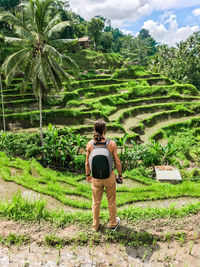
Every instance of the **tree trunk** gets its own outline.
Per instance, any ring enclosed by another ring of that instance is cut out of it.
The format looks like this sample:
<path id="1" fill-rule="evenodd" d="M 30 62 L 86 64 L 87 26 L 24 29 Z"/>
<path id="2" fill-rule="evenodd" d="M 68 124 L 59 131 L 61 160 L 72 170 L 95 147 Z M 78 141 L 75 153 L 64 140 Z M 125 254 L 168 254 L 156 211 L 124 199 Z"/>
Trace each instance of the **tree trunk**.
<path id="1" fill-rule="evenodd" d="M 41 143 L 42 148 L 43 146 L 43 134 L 42 119 L 42 94 L 41 89 L 42 91 L 41 86 L 40 84 L 39 89 L 39 103 L 40 117 L 40 129 Z"/>
<path id="2" fill-rule="evenodd" d="M 0 75 L 0 86 L 1 96 L 2 108 L 3 122 L 3 127 L 5 133 L 6 130 L 5 117 L 4 106 L 3 91 L 2 85 L 1 74 Z"/>

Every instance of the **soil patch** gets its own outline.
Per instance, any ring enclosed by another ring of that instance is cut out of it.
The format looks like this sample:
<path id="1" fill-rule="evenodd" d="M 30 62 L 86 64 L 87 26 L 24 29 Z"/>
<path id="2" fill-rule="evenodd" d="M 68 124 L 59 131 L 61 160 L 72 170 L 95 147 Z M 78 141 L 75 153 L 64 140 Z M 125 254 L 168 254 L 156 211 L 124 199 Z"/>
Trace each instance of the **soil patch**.
<path id="1" fill-rule="evenodd" d="M 83 202 L 83 201 L 86 202 L 90 202 L 92 201 L 87 198 L 73 194 L 69 194 L 69 196 L 67 193 L 66 197 L 72 200 L 80 201 Z"/>
<path id="2" fill-rule="evenodd" d="M 73 186 L 64 182 L 59 182 L 60 186 L 66 189 L 73 190 L 75 189 L 75 186 Z"/>
<path id="3" fill-rule="evenodd" d="M 7 266 L 11 267 L 20 266 L 49 266 L 53 267 L 60 266 L 74 267 L 76 266 L 91 267 L 98 266 L 102 267 L 109 266 L 160 267 L 174 266 L 177 267 L 199 267 L 200 259 L 200 255 L 199 230 L 200 226 L 199 218 L 199 214 L 179 219 L 158 219 L 147 221 L 139 221 L 130 223 L 123 221 L 117 231 L 129 234 L 133 232 L 138 233 L 146 232 L 155 236 L 160 237 L 168 236 L 179 232 L 185 232 L 186 239 L 182 241 L 177 238 L 172 238 L 172 240 L 161 242 L 156 241 L 151 245 L 146 245 L 142 244 L 136 247 L 126 246 L 112 242 L 100 243 L 104 238 L 105 231 L 99 230 L 100 245 L 93 244 L 82 246 L 78 244 L 72 246 L 68 246 L 59 249 L 46 247 L 41 245 L 44 241 L 46 235 L 52 234 L 64 239 L 75 237 L 80 231 L 85 231 L 90 235 L 92 234 L 91 227 L 85 226 L 68 226 L 63 229 L 56 229 L 48 224 L 22 224 L 11 221 L 0 221 L 0 235 L 5 236 L 9 235 L 11 232 L 17 234 L 25 234 L 29 235 L 31 241 L 30 245 L 22 246 L 18 247 L 14 246 L 8 247 L 0 246 L 0 266 Z"/>
<path id="4" fill-rule="evenodd" d="M 125 178 L 123 181 L 123 184 L 117 184 L 117 187 L 122 188 L 127 187 L 131 188 L 140 187 L 145 187 L 147 186 L 139 182 L 135 181 L 134 180 L 129 178 Z"/>
<path id="5" fill-rule="evenodd" d="M 114 244 L 101 246 L 85 247 L 66 247 L 61 249 L 57 249 L 34 245 L 26 246 L 18 248 L 7 248 L 0 246 L 0 265 L 7 267 L 25 266 L 38 267 L 38 266 L 51 267 L 61 266 L 64 267 L 92 267 L 96 266 L 101 267 L 111 266 L 115 267 L 117 266 L 152 267 L 166 267 L 170 266 L 179 267 L 199 267 L 200 258 L 199 256 L 200 244 L 194 244 L 192 251 L 192 255 L 189 255 L 190 244 L 186 244 L 182 246 L 177 242 L 171 243 L 170 248 L 165 242 L 164 244 L 159 242 L 153 247 L 153 246 L 133 248 L 128 246 L 124 247 L 119 245 Z"/>
<path id="6" fill-rule="evenodd" d="M 39 172 L 35 170 L 35 168 L 31 167 L 31 175 L 36 178 L 40 178 L 42 176 L 38 173 Z"/>
<path id="7" fill-rule="evenodd" d="M 12 167 L 10 167 L 10 169 L 11 177 L 16 176 L 21 176 L 23 174 L 23 170 L 21 169 L 16 168 Z"/>

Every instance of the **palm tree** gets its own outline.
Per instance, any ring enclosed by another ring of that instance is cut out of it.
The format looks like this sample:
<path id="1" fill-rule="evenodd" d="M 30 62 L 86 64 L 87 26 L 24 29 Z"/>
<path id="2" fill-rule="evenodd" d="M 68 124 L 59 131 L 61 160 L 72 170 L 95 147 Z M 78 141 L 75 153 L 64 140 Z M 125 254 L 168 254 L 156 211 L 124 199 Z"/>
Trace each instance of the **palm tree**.
<path id="1" fill-rule="evenodd" d="M 6 130 L 5 116 L 4 107 L 4 103 L 3 90 L 2 83 L 1 70 L 0 72 L 0 85 L 1 99 L 2 107 L 3 123 L 3 127 L 5 133 Z M 1 62 L 2 48 L 1 44 L 4 43 L 4 37 L 0 35 L 0 51 L 1 49 L 0 54 L 0 60 Z"/>
<path id="2" fill-rule="evenodd" d="M 58 39 L 63 30 L 70 25 L 68 21 L 59 22 L 61 17 L 58 13 L 52 17 L 51 7 L 55 7 L 57 0 L 29 0 L 28 3 L 24 3 L 22 6 L 22 10 L 21 19 L 8 12 L 0 12 L 0 21 L 5 21 L 14 27 L 17 37 L 5 37 L 5 42 L 21 47 L 19 51 L 9 56 L 2 65 L 2 69 L 6 77 L 6 82 L 8 86 L 11 83 L 13 78 L 19 70 L 23 70 L 24 76 L 21 88 L 23 93 L 26 89 L 29 81 L 31 81 L 34 93 L 39 97 L 40 122 L 41 144 L 43 147 L 42 115 L 42 101 L 47 95 L 47 93 L 52 85 L 58 90 L 62 88 L 62 84 L 63 78 L 67 83 L 69 87 L 70 83 L 70 75 L 63 68 L 71 69 L 75 76 L 78 72 L 78 66 L 72 61 L 70 57 L 63 55 L 59 50 L 59 48 L 63 48 L 65 45 L 74 40 Z"/>

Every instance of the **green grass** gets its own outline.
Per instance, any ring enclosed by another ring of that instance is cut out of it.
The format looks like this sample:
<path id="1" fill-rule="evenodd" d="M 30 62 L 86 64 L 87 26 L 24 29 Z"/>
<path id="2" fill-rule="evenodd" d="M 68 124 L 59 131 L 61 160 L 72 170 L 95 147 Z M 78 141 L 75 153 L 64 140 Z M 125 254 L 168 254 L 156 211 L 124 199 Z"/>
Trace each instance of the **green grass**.
<path id="1" fill-rule="evenodd" d="M 13 233 L 10 233 L 9 235 L 5 237 L 1 236 L 0 237 L 0 244 L 2 244 L 2 245 L 10 247 L 12 245 L 20 246 L 21 245 L 26 245 L 30 243 L 30 237 L 27 235 L 17 235 Z"/>
<path id="2" fill-rule="evenodd" d="M 57 211 L 51 211 L 46 208 L 45 202 L 41 200 L 37 200 L 31 201 L 22 197 L 20 193 L 16 195 L 14 195 L 12 201 L 0 201 L 0 217 L 5 218 L 9 220 L 29 222 L 40 222 L 44 221 L 49 222 L 57 226 L 64 227 L 67 225 L 76 223 L 83 224 L 92 225 L 92 211 L 78 212 L 64 212 L 63 210 Z M 200 213 L 200 202 L 195 203 L 186 205 L 180 208 L 175 208 L 173 204 L 168 208 L 155 208 L 149 207 L 145 208 L 139 207 L 128 207 L 123 210 L 118 210 L 118 215 L 122 219 L 128 220 L 129 224 L 132 222 L 140 220 L 152 220 L 162 218 L 181 218 L 195 214 Z M 102 223 L 107 223 L 109 216 L 107 211 L 101 211 L 101 216 Z"/>
<path id="3" fill-rule="evenodd" d="M 159 96 L 164 96 L 168 94 L 178 94 L 176 93 L 187 95 L 192 95 L 196 96 L 200 94 L 199 93 L 197 89 L 192 85 L 186 84 L 173 84 L 175 85 L 149 86 L 139 86 L 133 87 L 133 91 L 132 92 L 129 96 L 130 96 L 130 98 L 138 97 L 142 97 Z"/>
<path id="4" fill-rule="evenodd" d="M 84 209 L 91 209 L 92 201 L 91 188 L 91 184 L 83 184 L 79 181 L 83 180 L 84 175 L 63 174 L 52 170 L 43 168 L 40 164 L 33 160 L 29 162 L 19 159 L 9 159 L 4 153 L 0 153 L 0 173 L 2 178 L 6 181 L 12 181 L 26 188 L 31 189 L 37 192 L 52 196 L 60 202 L 69 206 Z M 138 181 L 149 185 L 145 187 L 141 186 L 141 187 L 132 188 L 129 186 L 117 187 L 117 205 L 118 207 L 140 201 L 165 199 L 183 197 L 200 197 L 200 184 L 188 181 L 183 182 L 182 184 L 176 185 L 158 183 L 151 179 L 137 175 L 139 177 L 133 177 L 131 171 L 124 175 Z M 16 168 L 21 170 L 21 173 L 15 176 L 11 175 L 11 168 Z M 108 207 L 107 201 L 104 194 L 102 201 L 102 207 L 103 209 Z M 38 173 L 39 177 L 34 177 L 31 170 L 32 168 Z M 64 183 L 67 186 L 63 186 Z M 69 197 L 73 195 L 73 198 Z"/>

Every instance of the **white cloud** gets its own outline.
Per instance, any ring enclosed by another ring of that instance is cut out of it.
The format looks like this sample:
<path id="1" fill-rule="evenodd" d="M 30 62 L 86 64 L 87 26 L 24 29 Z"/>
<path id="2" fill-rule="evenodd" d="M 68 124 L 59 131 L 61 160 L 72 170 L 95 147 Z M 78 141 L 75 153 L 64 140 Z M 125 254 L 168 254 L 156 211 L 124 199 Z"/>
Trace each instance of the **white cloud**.
<path id="1" fill-rule="evenodd" d="M 122 33 L 128 35 L 132 35 L 133 37 L 133 34 L 134 36 L 133 31 L 124 29 L 121 29 Z"/>
<path id="2" fill-rule="evenodd" d="M 176 19 L 176 15 L 172 14 L 169 13 L 169 17 L 163 22 L 161 23 L 157 21 L 149 20 L 145 21 L 143 26 L 142 28 L 149 30 L 149 33 L 153 36 L 155 40 L 161 43 L 166 43 L 170 46 L 174 46 L 179 42 L 183 40 L 185 40 L 193 33 L 200 30 L 200 27 L 196 25 L 197 26 L 192 26 L 178 27 L 178 24 Z"/>
<path id="3" fill-rule="evenodd" d="M 97 15 L 101 15 L 112 20 L 113 25 L 120 27 L 124 25 L 124 23 L 135 21 L 145 15 L 150 15 L 153 11 L 160 10 L 164 10 L 173 8 L 177 8 L 190 7 L 199 5 L 199 0 L 189 0 L 191 1 L 185 0 L 150 0 L 70 0 L 70 5 L 72 8 L 72 10 L 80 14 L 83 18 L 88 19 Z"/>
<path id="4" fill-rule="evenodd" d="M 200 8 L 196 8 L 198 9 L 194 9 L 192 12 L 193 15 L 200 18 Z"/>
<path id="5" fill-rule="evenodd" d="M 125 33 L 133 35 L 133 32 L 129 30 L 126 30 L 130 24 L 146 15 L 150 15 L 153 11 L 163 11 L 163 15 L 157 19 L 160 21 L 155 21 L 151 20 L 145 21 L 143 27 L 149 30 L 150 34 L 158 41 L 163 43 L 167 43 L 174 46 L 176 42 L 187 39 L 186 38 L 194 32 L 200 30 L 200 26 L 192 26 L 178 27 L 176 16 L 172 13 L 167 10 L 172 9 L 188 7 L 196 7 L 200 5 L 200 0 L 132 0 L 69 0 L 72 10 L 78 13 L 84 18 L 88 20 L 97 15 L 101 15 L 107 18 L 107 19 L 111 19 L 113 27 L 118 27 Z M 200 17 L 200 8 L 193 9 L 193 15 Z"/>

